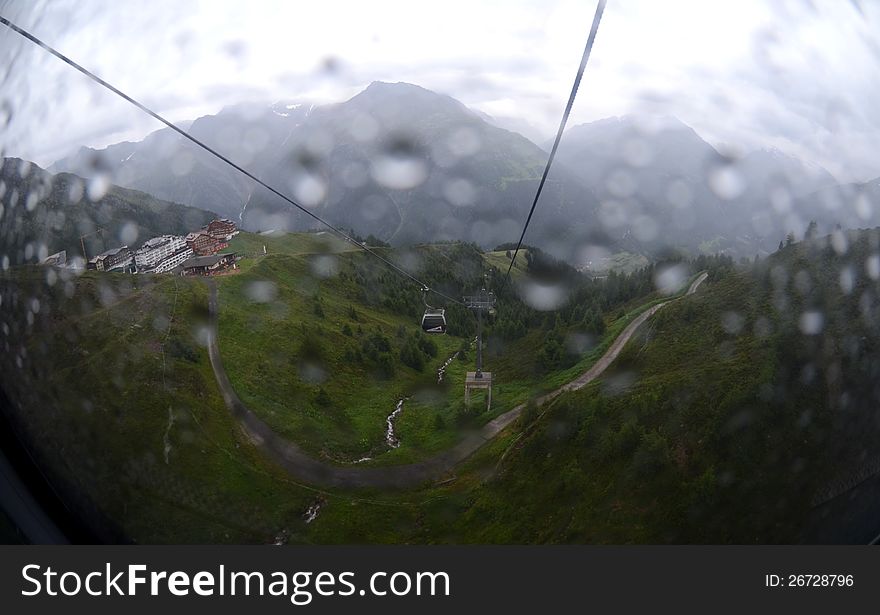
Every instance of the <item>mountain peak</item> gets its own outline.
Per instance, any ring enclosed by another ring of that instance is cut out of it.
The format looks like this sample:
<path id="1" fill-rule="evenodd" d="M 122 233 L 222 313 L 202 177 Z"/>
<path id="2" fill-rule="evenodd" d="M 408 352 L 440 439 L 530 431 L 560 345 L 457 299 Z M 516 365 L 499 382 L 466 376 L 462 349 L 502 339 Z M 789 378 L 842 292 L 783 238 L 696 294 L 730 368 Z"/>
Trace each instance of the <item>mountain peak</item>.
<path id="1" fill-rule="evenodd" d="M 370 83 L 364 90 L 364 92 L 371 91 L 399 91 L 408 90 L 426 92 L 432 92 L 426 88 L 407 82 L 388 82 L 377 80 Z"/>
<path id="2" fill-rule="evenodd" d="M 360 105 L 371 112 L 395 121 L 426 113 L 433 113 L 466 114 L 475 117 L 477 116 L 461 102 L 445 94 L 438 93 L 420 86 L 405 82 L 392 82 L 374 81 L 366 88 L 351 98 L 346 104 Z"/>

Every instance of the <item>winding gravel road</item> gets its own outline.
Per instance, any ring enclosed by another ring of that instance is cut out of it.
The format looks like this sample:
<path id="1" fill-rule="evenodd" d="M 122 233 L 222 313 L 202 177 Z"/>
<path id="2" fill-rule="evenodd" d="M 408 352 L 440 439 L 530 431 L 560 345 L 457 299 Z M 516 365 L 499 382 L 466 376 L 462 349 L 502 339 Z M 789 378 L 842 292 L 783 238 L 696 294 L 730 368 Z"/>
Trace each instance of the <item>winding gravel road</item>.
<path id="1" fill-rule="evenodd" d="M 220 356 L 217 328 L 218 301 L 216 283 L 209 279 L 209 308 L 211 317 L 208 335 L 208 348 L 211 366 L 227 407 L 238 421 L 247 436 L 255 445 L 297 479 L 309 483 L 326 487 L 347 488 L 406 488 L 442 479 L 458 464 L 511 424 L 526 407 L 525 402 L 495 418 L 478 430 L 468 435 L 452 448 L 424 461 L 405 465 L 378 467 L 342 467 L 314 459 L 295 444 L 279 436 L 241 401 L 231 385 Z M 638 328 L 648 319 L 673 299 L 649 308 L 626 327 L 600 359 L 588 370 L 572 381 L 536 399 L 539 406 L 565 392 L 580 389 L 600 376 L 615 359 Z M 693 294 L 708 275 L 704 272 L 697 276 L 685 295 Z"/>

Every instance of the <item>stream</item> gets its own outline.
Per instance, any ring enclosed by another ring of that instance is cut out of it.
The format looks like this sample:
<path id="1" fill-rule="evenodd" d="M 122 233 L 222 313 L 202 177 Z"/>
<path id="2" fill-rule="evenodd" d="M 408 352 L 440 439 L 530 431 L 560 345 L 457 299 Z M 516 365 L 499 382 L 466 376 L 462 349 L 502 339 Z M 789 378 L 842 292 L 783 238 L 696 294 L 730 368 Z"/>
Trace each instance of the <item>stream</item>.
<path id="1" fill-rule="evenodd" d="M 310 524 L 318 515 L 323 503 L 321 500 L 318 500 L 311 505 L 309 507 L 303 516 L 306 524 Z"/>
<path id="2" fill-rule="evenodd" d="M 386 417 L 385 444 L 391 449 L 395 449 L 399 448 L 401 443 L 400 438 L 395 431 L 395 421 L 404 409 L 404 402 L 410 397 L 405 397 L 398 400 L 394 410 Z M 442 384 L 447 369 L 452 362 L 461 355 L 461 351 L 456 351 L 437 369 L 437 383 Z M 370 461 L 374 458 L 368 454 L 350 463 L 357 464 Z"/>
<path id="3" fill-rule="evenodd" d="M 445 375 L 445 372 L 449 365 L 460 355 L 460 351 L 457 351 L 445 361 L 438 370 L 437 374 L 438 378 L 437 383 L 440 384 L 442 383 Z"/>
<path id="4" fill-rule="evenodd" d="M 391 414 L 386 417 L 386 424 L 385 441 L 388 446 L 393 449 L 399 448 L 400 444 L 400 438 L 395 434 L 394 427 L 394 421 L 402 411 L 404 402 L 406 398 L 403 398 L 398 401 L 395 409 Z"/>

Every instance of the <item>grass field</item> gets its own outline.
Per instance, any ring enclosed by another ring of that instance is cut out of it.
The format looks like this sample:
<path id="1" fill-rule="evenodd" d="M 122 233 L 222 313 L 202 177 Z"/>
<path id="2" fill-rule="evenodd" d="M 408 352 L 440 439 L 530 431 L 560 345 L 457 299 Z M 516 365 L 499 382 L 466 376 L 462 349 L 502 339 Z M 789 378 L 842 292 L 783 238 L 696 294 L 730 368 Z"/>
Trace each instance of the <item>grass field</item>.
<path id="1" fill-rule="evenodd" d="M 350 282 L 336 278 L 314 282 L 308 258 L 281 255 L 264 256 L 242 275 L 222 277 L 218 282 L 221 309 L 219 325 L 221 351 L 230 380 L 244 402 L 281 433 L 314 454 L 336 461 L 353 461 L 382 450 L 385 436 L 385 418 L 393 411 L 399 399 L 436 382 L 436 368 L 460 346 L 462 340 L 444 336 L 435 339 L 438 355 L 427 363 L 421 372 L 397 362 L 394 378 L 384 378 L 367 365 L 348 360 L 345 353 L 357 350 L 360 340 L 377 331 L 389 339 L 395 357 L 401 343 L 400 333 L 406 336 L 422 335 L 417 321 L 352 302 L 357 293 Z M 255 297 L 255 286 L 270 289 L 271 297 Z M 352 334 L 342 333 L 347 325 Z"/>
<path id="2" fill-rule="evenodd" d="M 10 393 L 28 410 L 16 417 L 58 486 L 110 540 L 122 537 L 138 542 L 448 542 L 564 540 L 563 530 L 542 531 L 545 511 L 531 508 L 523 486 L 514 486 L 507 502 L 500 482 L 522 473 L 523 481 L 543 471 L 554 477 L 562 469 L 535 463 L 529 451 L 532 413 L 461 464 L 448 484 L 401 492 L 319 490 L 293 482 L 246 439 L 219 396 L 204 346 L 207 288 L 201 279 L 88 273 L 61 278 L 47 286 L 45 269 L 21 268 L 1 274 L 0 283 L 40 302 L 28 327 L 10 319 L 9 347 L 27 349 L 20 368 L 13 352 L 4 357 L 4 369 L 29 373 Z M 380 329 L 391 343 L 393 356 L 418 329 L 417 319 L 362 300 L 355 279 L 358 254 L 330 254 L 310 236 L 275 237 L 268 255 L 246 259 L 238 272 L 216 278 L 221 299 L 220 346 L 229 376 L 243 400 L 278 431 L 320 457 L 342 463 L 373 453 L 377 464 L 404 463 L 449 447 L 466 430 L 586 370 L 629 321 L 661 297 L 647 297 L 643 304 L 608 316 L 606 334 L 569 369 L 535 377 L 534 348 L 543 332 L 537 330 L 505 346 L 489 342 L 485 366 L 497 376 L 492 412 L 463 412 L 461 383 L 473 360 L 473 350 L 449 366 L 443 386 L 436 386 L 436 367 L 460 348 L 465 338 L 436 337 L 437 353 L 420 371 L 396 362 L 393 378 L 377 374 L 369 364 L 349 365 L 345 354 Z M 410 396 L 397 424 L 402 446 L 389 451 L 384 445 L 385 418 L 401 396 Z M 242 253 L 264 239 L 245 235 L 235 239 Z M 590 539 L 609 540 L 618 535 L 600 525 Z M 307 525 L 302 513 L 319 503 L 319 518 Z M 595 479 L 611 481 L 618 465 L 610 464 Z M 558 481 L 539 479 L 534 487 L 545 492 Z M 553 424 L 555 409 L 535 434 Z M 518 510 L 528 510 L 527 516 L 512 522 Z M 543 503 L 553 507 L 553 493 Z"/>
<path id="3" fill-rule="evenodd" d="M 220 299 L 219 344 L 231 382 L 244 402 L 278 432 L 314 455 L 332 461 L 348 463 L 369 458 L 368 464 L 395 464 L 415 461 L 453 446 L 466 430 L 474 429 L 516 405 L 558 387 L 587 369 L 607 348 L 620 331 L 643 310 L 667 298 L 653 297 L 607 322 L 607 333 L 566 369 L 544 375 L 537 367 L 535 352 L 543 332 L 536 329 L 517 341 L 486 340 L 484 369 L 494 373 L 493 404 L 487 412 L 483 394 L 475 395 L 470 408 L 465 408 L 463 385 L 466 371 L 473 370 L 474 351 L 467 352 L 448 366 L 443 383 L 437 385 L 437 368 L 461 348 L 465 338 L 434 336 L 439 351 L 419 372 L 397 361 L 394 378 L 383 378 L 370 367 L 351 360 L 351 354 L 371 332 L 380 332 L 390 340 L 395 358 L 405 337 L 419 335 L 418 319 L 365 305 L 356 299 L 361 291 L 350 276 L 352 265 L 363 254 L 315 254 L 315 237 L 293 235 L 278 240 L 268 255 L 246 260 L 241 275 L 219 277 Z M 407 399 L 394 426 L 401 446 L 392 449 L 385 444 L 386 419 L 401 398 Z M 243 234 L 242 244 L 259 238 Z M 332 270 L 322 280 L 320 266 Z M 260 288 L 266 289 L 266 296 L 257 296 Z M 352 305 L 357 305 L 355 319 L 351 314 Z"/>
<path id="4" fill-rule="evenodd" d="M 501 251 L 490 251 L 485 253 L 483 257 L 486 263 L 497 268 L 503 273 L 506 273 L 511 261 L 511 257 L 506 256 L 508 251 L 503 250 Z M 511 276 L 519 276 L 526 272 L 527 266 L 527 260 L 528 248 L 522 248 L 517 255 L 516 261 L 511 271 Z M 510 251 L 512 256 L 512 250 Z"/>
<path id="5" fill-rule="evenodd" d="M 104 539 L 155 542 L 270 542 L 290 519 L 296 519 L 315 498 L 314 490 L 290 484 L 285 476 L 242 439 L 217 390 L 205 350 L 198 343 L 200 327 L 204 326 L 206 287 L 197 279 L 88 273 L 56 285 L 47 294 L 43 269 L 16 270 L 13 281 L 20 291 L 40 300 L 40 310 L 32 331 L 19 331 L 33 365 L 31 375 L 10 393 L 30 409 L 16 417 L 44 468 L 50 468 L 58 488 L 84 511 L 90 525 L 99 527 Z M 66 284 L 73 289 L 71 300 L 65 300 Z M 42 383 L 37 389 L 28 384 L 34 381 Z"/>

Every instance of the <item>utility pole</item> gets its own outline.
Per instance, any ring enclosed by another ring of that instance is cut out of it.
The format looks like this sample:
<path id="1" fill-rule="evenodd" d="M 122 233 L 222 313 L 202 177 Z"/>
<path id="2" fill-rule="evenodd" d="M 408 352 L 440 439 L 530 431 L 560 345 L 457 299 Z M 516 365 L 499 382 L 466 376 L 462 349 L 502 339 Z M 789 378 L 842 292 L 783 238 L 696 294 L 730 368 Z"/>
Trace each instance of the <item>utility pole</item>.
<path id="1" fill-rule="evenodd" d="M 97 228 L 96 230 L 86 234 L 80 236 L 81 244 L 84 260 L 84 267 L 86 266 L 85 264 L 88 263 L 88 258 L 84 242 L 84 238 L 97 234 L 103 234 L 104 230 L 103 228 Z"/>
<path id="2" fill-rule="evenodd" d="M 492 309 L 495 305 L 496 299 L 494 293 L 488 291 L 483 287 L 477 295 L 465 296 L 463 299 L 467 308 L 476 310 L 478 321 L 476 355 L 476 378 L 482 378 L 482 317 L 483 311 Z"/>
<path id="3" fill-rule="evenodd" d="M 488 393 L 487 408 L 491 406 L 491 396 L 492 376 L 491 372 L 483 373 L 482 368 L 482 327 L 483 319 L 482 315 L 484 310 L 490 310 L 494 308 L 496 300 L 495 294 L 482 288 L 477 295 L 465 296 L 464 301 L 466 308 L 476 310 L 478 319 L 476 349 L 476 372 L 467 372 L 465 384 L 465 403 L 469 404 L 471 390 L 477 388 L 486 389 Z"/>

